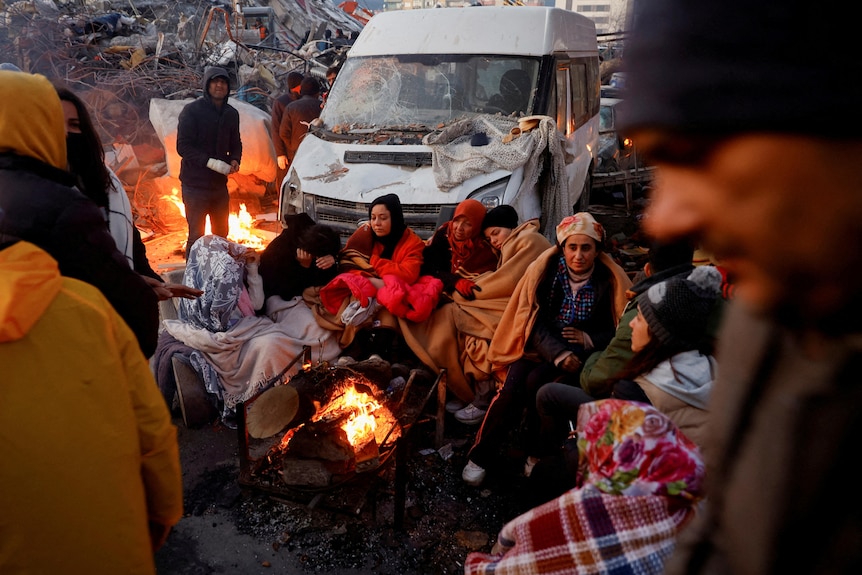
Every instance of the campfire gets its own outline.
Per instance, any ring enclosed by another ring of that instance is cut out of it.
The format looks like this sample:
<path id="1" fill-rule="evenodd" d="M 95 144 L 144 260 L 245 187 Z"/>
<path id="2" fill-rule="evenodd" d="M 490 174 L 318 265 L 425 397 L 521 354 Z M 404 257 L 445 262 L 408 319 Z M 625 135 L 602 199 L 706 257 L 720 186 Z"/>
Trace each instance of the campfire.
<path id="1" fill-rule="evenodd" d="M 229 231 L 227 239 L 236 243 L 261 252 L 273 238 L 264 230 L 260 230 L 255 227 L 255 218 L 248 212 L 246 204 L 240 203 L 238 212 L 230 212 L 229 217 Z M 163 195 L 162 199 L 166 200 L 175 205 L 183 219 L 185 215 L 185 208 L 178 189 L 173 188 L 170 195 Z M 209 236 L 212 232 L 210 220 L 208 215 L 206 221 L 205 234 Z"/>
<path id="2" fill-rule="evenodd" d="M 252 472 L 256 481 L 296 488 L 324 488 L 342 483 L 357 475 L 379 468 L 393 452 L 396 440 L 402 435 L 402 425 L 394 412 L 400 404 L 386 393 L 384 384 L 379 384 L 360 372 L 348 368 L 320 365 L 300 371 L 286 385 L 294 389 L 296 394 L 281 394 L 280 404 L 293 403 L 286 413 L 277 406 L 268 405 L 279 391 L 274 388 L 261 395 L 256 401 L 262 401 L 262 409 L 256 410 L 253 403 L 248 409 L 249 429 L 257 429 L 258 413 L 281 413 L 280 418 L 290 418 L 287 431 L 275 434 L 280 438 L 271 445 Z"/>

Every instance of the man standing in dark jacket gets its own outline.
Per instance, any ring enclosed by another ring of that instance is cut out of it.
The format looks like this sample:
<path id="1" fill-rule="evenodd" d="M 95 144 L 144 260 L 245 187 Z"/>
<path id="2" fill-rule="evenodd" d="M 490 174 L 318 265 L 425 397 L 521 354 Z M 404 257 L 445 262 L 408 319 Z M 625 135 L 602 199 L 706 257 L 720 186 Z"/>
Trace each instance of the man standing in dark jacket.
<path id="1" fill-rule="evenodd" d="M 300 98 L 286 106 L 279 130 L 280 136 L 285 145 L 288 165 L 292 163 L 301 140 L 308 131 L 308 123 L 319 117 L 321 112 L 320 83 L 316 78 L 307 75 L 300 84 Z"/>
<path id="2" fill-rule="evenodd" d="M 10 71 L 0 71 L 0 242 L 24 240 L 39 246 L 57 260 L 62 275 L 84 281 L 98 288 L 135 334 L 142 351 L 148 358 L 155 351 L 159 324 L 157 295 L 143 278 L 131 268 L 111 237 L 101 210 L 95 203 L 73 187 L 74 178 L 66 170 L 65 124 L 61 103 L 54 86 L 42 76 Z M 100 350 L 93 350 L 95 359 Z"/>
<path id="3" fill-rule="evenodd" d="M 242 153 L 239 123 L 239 112 L 227 103 L 230 86 L 228 71 L 219 67 L 209 67 L 205 70 L 203 83 L 204 91 L 203 96 L 188 104 L 179 115 L 177 138 L 177 152 L 182 158 L 180 176 L 183 200 L 189 229 L 186 250 L 186 256 L 196 240 L 205 234 L 206 215 L 210 216 L 213 234 L 226 238 L 229 228 L 229 195 L 227 187 L 227 175 L 238 171 Z"/>

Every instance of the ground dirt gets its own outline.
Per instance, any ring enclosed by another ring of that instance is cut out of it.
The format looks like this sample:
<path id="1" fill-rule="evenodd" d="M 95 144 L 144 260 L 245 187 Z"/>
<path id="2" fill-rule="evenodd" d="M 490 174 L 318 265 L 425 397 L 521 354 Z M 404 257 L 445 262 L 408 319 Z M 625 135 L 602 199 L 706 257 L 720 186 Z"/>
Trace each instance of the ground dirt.
<path id="1" fill-rule="evenodd" d="M 267 573 L 274 572 L 352 574 L 462 573 L 465 556 L 472 550 L 490 550 L 501 526 L 531 506 L 525 494 L 530 480 L 522 476 L 523 454 L 513 442 L 501 456 L 499 469 L 492 470 L 481 488 L 468 487 L 459 477 L 477 428 L 463 425 L 447 413 L 443 448 L 434 450 L 435 421 L 420 416 L 410 432 L 406 460 L 406 510 L 400 522 L 395 517 L 395 468 L 393 456 L 379 470 L 315 497 L 313 493 L 297 492 L 294 497 L 271 493 L 240 484 L 239 434 L 220 421 L 200 429 L 186 429 L 179 414 L 174 414 L 179 436 L 184 488 L 185 514 L 156 556 L 158 574 Z"/>

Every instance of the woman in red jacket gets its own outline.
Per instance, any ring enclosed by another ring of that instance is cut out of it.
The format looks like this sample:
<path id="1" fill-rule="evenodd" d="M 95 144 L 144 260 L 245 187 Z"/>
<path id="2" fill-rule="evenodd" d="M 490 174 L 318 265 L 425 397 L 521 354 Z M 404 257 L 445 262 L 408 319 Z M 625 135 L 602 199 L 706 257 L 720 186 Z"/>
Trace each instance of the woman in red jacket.
<path id="1" fill-rule="evenodd" d="M 405 223 L 398 195 L 388 194 L 374 199 L 369 208 L 369 222 L 359 227 L 348 240 L 339 257 L 340 274 L 320 290 L 320 299 L 323 306 L 341 325 L 347 336 L 341 338 L 342 345 L 347 345 L 353 338 L 352 329 L 369 326 L 397 328 L 397 321 L 385 313 L 418 321 L 426 319 L 436 305 L 443 283 L 435 278 L 420 275 L 425 244 Z"/>

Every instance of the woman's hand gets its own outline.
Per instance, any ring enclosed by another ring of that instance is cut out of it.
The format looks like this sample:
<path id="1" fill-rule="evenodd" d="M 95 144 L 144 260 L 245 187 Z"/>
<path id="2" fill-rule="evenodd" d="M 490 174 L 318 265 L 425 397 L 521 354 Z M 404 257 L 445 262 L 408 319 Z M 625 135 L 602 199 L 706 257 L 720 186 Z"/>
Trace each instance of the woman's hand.
<path id="1" fill-rule="evenodd" d="M 336 263 L 335 257 L 332 255 L 325 255 L 319 257 L 315 259 L 315 264 L 318 269 L 325 270 L 333 267 Z"/>
<path id="2" fill-rule="evenodd" d="M 562 329 L 562 337 L 568 342 L 574 344 L 585 345 L 585 339 L 583 331 L 573 327 L 567 326 Z"/>
<path id="3" fill-rule="evenodd" d="M 305 268 L 309 268 L 312 262 L 313 258 L 312 254 L 300 248 L 297 248 L 296 253 L 296 258 L 298 262 L 301 266 Z"/>
<path id="4" fill-rule="evenodd" d="M 373 277 L 369 277 L 368 280 L 369 278 L 370 283 L 378 289 L 380 289 L 384 287 L 384 282 L 382 279 Z"/>

